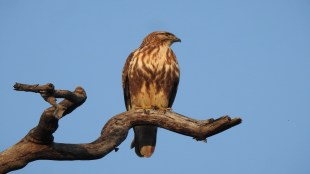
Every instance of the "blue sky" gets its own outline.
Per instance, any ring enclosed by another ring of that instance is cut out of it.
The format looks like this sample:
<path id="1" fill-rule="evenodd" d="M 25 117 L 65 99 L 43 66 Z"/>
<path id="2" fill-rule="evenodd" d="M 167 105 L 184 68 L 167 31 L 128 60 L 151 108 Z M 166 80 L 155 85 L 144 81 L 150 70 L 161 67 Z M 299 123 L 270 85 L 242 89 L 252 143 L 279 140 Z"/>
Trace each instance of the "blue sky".
<path id="1" fill-rule="evenodd" d="M 79 85 L 84 87 L 88 96 L 87 102 L 60 122 L 60 126 L 55 135 L 56 142 L 71 143 L 82 143 L 91 142 L 99 136 L 102 127 L 109 118 L 125 110 L 121 85 L 121 73 L 125 60 L 130 52 L 138 47 L 143 38 L 150 32 L 160 30 L 170 31 L 182 39 L 182 43 L 177 43 L 172 46 L 181 67 L 181 79 L 177 96 L 173 107 L 174 111 L 198 119 L 216 118 L 227 114 L 233 117 L 242 117 L 244 123 L 208 139 L 208 143 L 196 142 L 192 138 L 183 136 L 161 129 L 158 134 L 158 141 L 155 154 L 149 159 L 139 159 L 129 147 L 133 136 L 132 130 L 126 140 L 121 144 L 117 153 L 113 152 L 101 159 L 93 161 L 37 161 L 30 163 L 24 168 L 12 173 L 76 173 L 146 173 L 150 174 L 167 173 L 234 173 L 249 174 L 274 173 L 289 174 L 294 173 L 305 174 L 310 172 L 309 132 L 310 112 L 310 2 L 306 0 L 235 0 L 167 1 L 163 0 L 151 1 L 107 1 L 57 0 L 53 1 L 39 0 L 0 0 L 0 93 L 1 97 L 0 152 L 19 141 L 37 122 L 42 111 L 49 106 L 36 94 L 12 91 L 14 83 L 41 84 L 51 82 L 59 89 L 67 89 L 72 90 Z"/>

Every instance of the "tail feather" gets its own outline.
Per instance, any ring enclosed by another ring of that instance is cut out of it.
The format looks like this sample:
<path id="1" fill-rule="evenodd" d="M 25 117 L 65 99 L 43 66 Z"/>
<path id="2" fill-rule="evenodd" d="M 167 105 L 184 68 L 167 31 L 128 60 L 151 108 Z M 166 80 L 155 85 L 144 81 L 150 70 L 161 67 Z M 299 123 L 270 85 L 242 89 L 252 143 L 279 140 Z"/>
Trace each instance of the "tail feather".
<path id="1" fill-rule="evenodd" d="M 155 126 L 135 126 L 134 129 L 134 135 L 135 133 L 134 139 L 131 145 L 131 148 L 135 147 L 135 151 L 138 156 L 141 157 L 150 157 L 153 153 L 155 149 L 156 141 L 157 127 Z"/>

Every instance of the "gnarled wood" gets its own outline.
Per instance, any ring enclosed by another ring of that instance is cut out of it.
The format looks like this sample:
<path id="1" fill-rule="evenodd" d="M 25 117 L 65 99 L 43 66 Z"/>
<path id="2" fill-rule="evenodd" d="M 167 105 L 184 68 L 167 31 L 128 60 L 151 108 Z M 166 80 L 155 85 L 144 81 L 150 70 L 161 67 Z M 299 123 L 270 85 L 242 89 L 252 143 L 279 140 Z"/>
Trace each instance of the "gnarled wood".
<path id="1" fill-rule="evenodd" d="M 37 160 L 92 160 L 104 157 L 105 155 L 114 150 L 126 139 L 129 129 L 137 125 L 153 125 L 178 133 L 195 138 L 197 140 L 206 140 L 206 138 L 226 130 L 241 123 L 241 119 L 237 118 L 231 119 L 228 115 L 217 119 L 199 120 L 192 119 L 174 112 L 169 111 L 149 110 L 140 110 L 123 112 L 111 118 L 104 126 L 98 139 L 90 143 L 82 144 L 66 144 L 53 142 L 53 133 L 58 129 L 58 120 L 71 112 L 86 101 L 86 93 L 82 87 L 78 87 L 72 92 L 65 90 L 55 90 L 52 84 L 42 85 L 44 86 L 19 84 L 13 86 L 19 91 L 26 91 L 40 93 L 44 99 L 53 106 L 45 110 L 42 114 L 38 125 L 34 128 L 19 142 L 11 147 L 0 153 L 0 173 L 6 173 L 10 171 L 19 169 L 25 166 L 30 162 Z M 65 98 L 62 102 L 56 103 L 56 98 Z"/>

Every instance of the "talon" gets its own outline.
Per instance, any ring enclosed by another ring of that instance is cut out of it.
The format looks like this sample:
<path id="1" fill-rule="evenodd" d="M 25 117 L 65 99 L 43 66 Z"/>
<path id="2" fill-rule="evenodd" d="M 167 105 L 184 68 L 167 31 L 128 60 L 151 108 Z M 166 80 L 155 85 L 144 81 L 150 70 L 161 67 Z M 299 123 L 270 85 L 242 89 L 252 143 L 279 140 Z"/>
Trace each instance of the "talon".
<path id="1" fill-rule="evenodd" d="M 153 109 L 152 106 L 146 106 L 142 107 L 138 106 L 133 107 L 135 108 L 135 110 L 143 109 L 144 110 Z"/>
<path id="2" fill-rule="evenodd" d="M 173 110 L 171 108 L 159 107 L 158 110 L 163 111 L 165 114 L 168 110 L 169 111 Z"/>
<path id="3" fill-rule="evenodd" d="M 166 108 L 166 110 L 171 111 L 173 109 L 171 108 Z"/>
<path id="4" fill-rule="evenodd" d="M 171 108 L 162 107 L 151 105 L 153 106 L 142 106 L 144 107 L 136 106 L 134 107 L 136 111 L 137 110 L 141 110 L 139 109 L 144 110 L 142 111 L 146 114 L 148 110 L 156 110 L 163 111 L 165 114 L 167 111 L 171 111 L 173 109 Z"/>

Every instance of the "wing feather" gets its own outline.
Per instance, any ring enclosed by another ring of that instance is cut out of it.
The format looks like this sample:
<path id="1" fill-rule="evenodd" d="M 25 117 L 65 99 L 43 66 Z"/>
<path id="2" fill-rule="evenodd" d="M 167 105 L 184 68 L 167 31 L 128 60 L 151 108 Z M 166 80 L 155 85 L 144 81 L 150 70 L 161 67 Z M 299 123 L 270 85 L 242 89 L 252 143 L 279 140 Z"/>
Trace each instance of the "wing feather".
<path id="1" fill-rule="evenodd" d="M 169 109 L 170 107 L 171 109 L 176 96 L 179 82 L 179 77 L 175 78 L 175 81 L 173 82 L 173 86 L 170 94 L 168 105 Z"/>
<path id="2" fill-rule="evenodd" d="M 129 67 L 133 57 L 134 53 L 133 51 L 128 57 L 125 63 L 122 74 L 122 84 L 124 95 L 124 99 L 126 108 L 128 111 L 131 107 L 131 100 L 129 88 L 129 82 L 128 73 Z"/>

